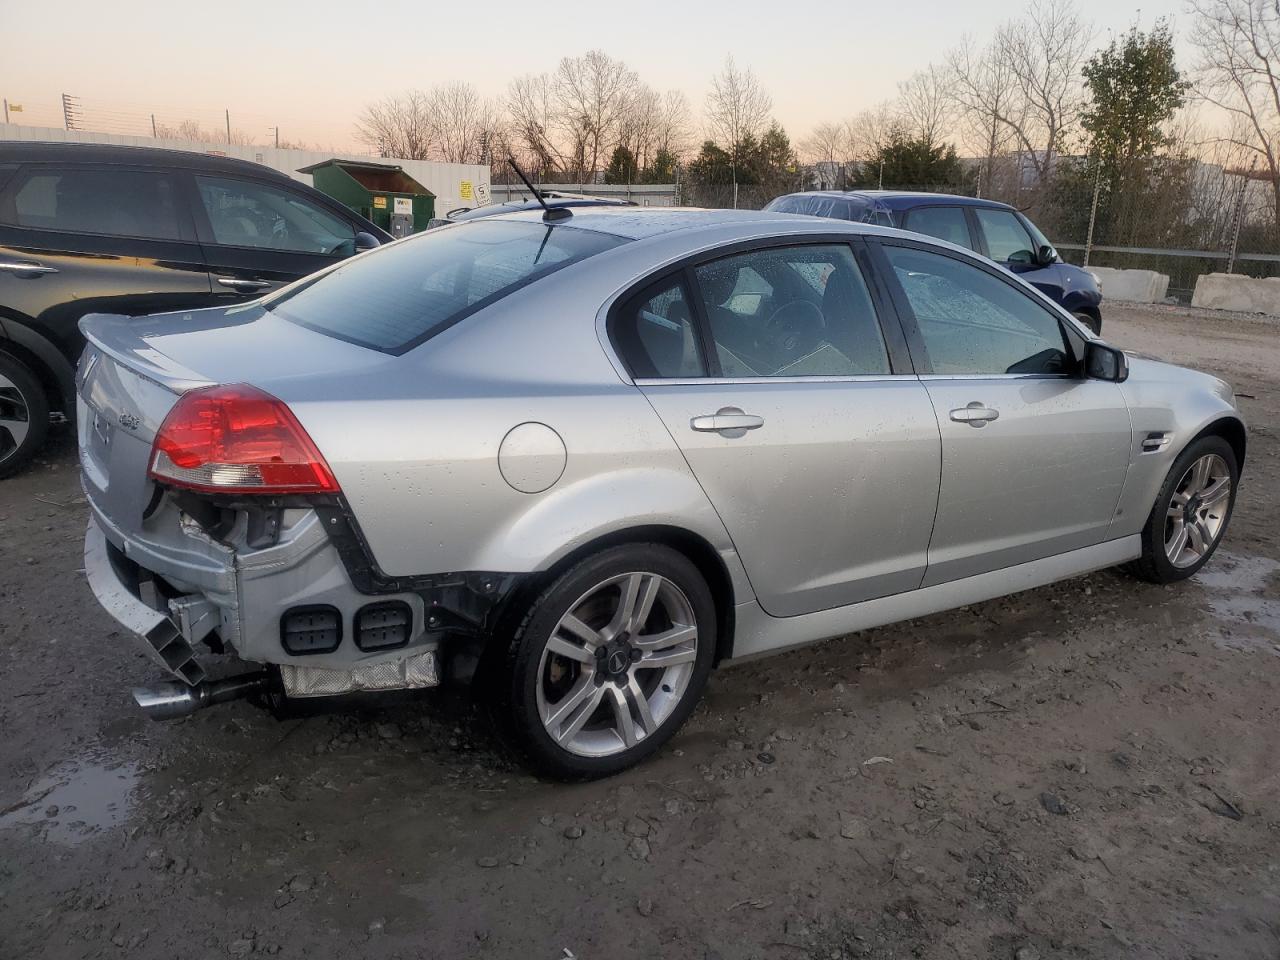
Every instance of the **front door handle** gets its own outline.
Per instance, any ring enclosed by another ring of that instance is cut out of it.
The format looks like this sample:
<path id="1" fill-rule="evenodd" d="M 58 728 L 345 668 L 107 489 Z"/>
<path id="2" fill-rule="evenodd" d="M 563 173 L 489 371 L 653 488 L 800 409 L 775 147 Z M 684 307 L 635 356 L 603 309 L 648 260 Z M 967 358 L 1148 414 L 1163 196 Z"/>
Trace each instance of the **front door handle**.
<path id="1" fill-rule="evenodd" d="M 248 279 L 225 277 L 218 277 L 217 282 L 221 285 L 228 287 L 240 292 L 248 292 L 267 288 L 273 285 L 270 281 L 262 280 Z"/>
<path id="2" fill-rule="evenodd" d="M 977 428 L 981 428 L 990 422 L 999 418 L 999 411 L 988 407 L 978 401 L 972 401 L 966 407 L 950 410 L 950 419 L 956 422 L 965 423 Z"/>
<path id="3" fill-rule="evenodd" d="M 717 432 L 728 438 L 742 437 L 747 431 L 763 427 L 764 419 L 759 416 L 747 414 L 737 407 L 723 407 L 712 415 L 694 416 L 689 423 L 693 430 L 701 432 Z"/>
<path id="4" fill-rule="evenodd" d="M 21 279 L 31 279 L 45 274 L 58 273 L 58 268 L 45 265 L 32 261 L 0 261 L 0 271 L 11 273 Z"/>

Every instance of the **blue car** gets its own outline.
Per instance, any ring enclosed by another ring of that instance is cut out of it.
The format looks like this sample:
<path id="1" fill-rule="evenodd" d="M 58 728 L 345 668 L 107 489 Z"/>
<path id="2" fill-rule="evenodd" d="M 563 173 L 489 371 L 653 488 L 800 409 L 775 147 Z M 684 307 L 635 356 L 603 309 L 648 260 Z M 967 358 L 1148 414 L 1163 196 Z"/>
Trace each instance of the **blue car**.
<path id="1" fill-rule="evenodd" d="M 1022 277 L 1077 317 L 1095 333 L 1101 333 L 1101 293 L 1096 277 L 1090 272 L 1062 261 L 1048 240 L 1027 217 L 1009 205 L 985 199 L 942 194 L 868 190 L 864 191 L 817 191 L 788 194 L 774 199 L 764 209 L 770 211 L 804 214 L 892 226 L 936 237 L 981 253 Z"/>

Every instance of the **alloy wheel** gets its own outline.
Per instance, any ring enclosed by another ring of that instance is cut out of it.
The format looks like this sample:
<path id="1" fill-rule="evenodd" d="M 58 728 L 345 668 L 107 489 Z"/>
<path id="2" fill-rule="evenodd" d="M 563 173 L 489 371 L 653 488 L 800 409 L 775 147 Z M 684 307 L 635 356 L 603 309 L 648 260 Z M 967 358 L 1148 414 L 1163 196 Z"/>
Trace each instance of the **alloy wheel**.
<path id="1" fill-rule="evenodd" d="M 1231 474 L 1225 460 L 1217 454 L 1206 454 L 1193 462 L 1178 482 L 1168 505 L 1165 526 L 1165 553 L 1170 563 L 1177 568 L 1188 568 L 1201 561 L 1212 549 L 1225 524 L 1231 498 Z"/>
<path id="2" fill-rule="evenodd" d="M 536 704 L 546 733 L 563 749 L 578 756 L 603 757 L 619 753 L 652 736 L 680 704 L 692 677 L 698 650 L 698 629 L 692 606 L 684 592 L 671 580 L 652 572 L 630 572 L 608 578 L 585 592 L 558 621 L 541 655 L 537 678 Z"/>
<path id="3" fill-rule="evenodd" d="M 27 402 L 18 386 L 1 372 L 0 375 L 0 462 L 5 459 L 22 446 L 30 430 L 30 414 Z"/>

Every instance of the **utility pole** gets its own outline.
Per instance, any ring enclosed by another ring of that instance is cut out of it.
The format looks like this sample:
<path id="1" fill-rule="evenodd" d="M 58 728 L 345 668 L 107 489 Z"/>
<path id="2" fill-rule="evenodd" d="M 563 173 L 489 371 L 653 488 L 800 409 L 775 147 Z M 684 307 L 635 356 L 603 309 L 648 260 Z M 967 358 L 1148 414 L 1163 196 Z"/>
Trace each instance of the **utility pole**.
<path id="1" fill-rule="evenodd" d="M 63 93 L 62 100 L 64 119 L 64 129 L 69 130 L 79 129 L 78 125 L 83 120 L 80 103 L 80 98 Z"/>
<path id="2" fill-rule="evenodd" d="M 231 127 L 229 115 L 229 109 L 224 110 L 225 111 L 227 144 L 231 144 Z"/>
<path id="3" fill-rule="evenodd" d="M 1101 169 L 1101 159 L 1097 159 L 1097 169 L 1093 194 L 1083 262 L 1084 267 L 1088 268 L 1093 242 L 1093 237 L 1100 191 Z"/>
<path id="4" fill-rule="evenodd" d="M 4 121 L 7 125 L 10 122 L 9 117 L 9 108 L 7 98 L 3 99 Z"/>
<path id="5" fill-rule="evenodd" d="M 1235 207 L 1232 239 L 1227 269 L 1228 274 L 1233 274 L 1238 248 L 1238 240 L 1242 225 L 1244 203 L 1249 183 L 1257 163 L 1256 154 L 1251 163 L 1248 173 L 1244 175 L 1240 190 Z"/>
<path id="6" fill-rule="evenodd" d="M 157 130 L 157 126 L 154 113 L 150 117 L 151 121 L 151 125 L 152 133 L 153 138 L 158 138 Z"/>

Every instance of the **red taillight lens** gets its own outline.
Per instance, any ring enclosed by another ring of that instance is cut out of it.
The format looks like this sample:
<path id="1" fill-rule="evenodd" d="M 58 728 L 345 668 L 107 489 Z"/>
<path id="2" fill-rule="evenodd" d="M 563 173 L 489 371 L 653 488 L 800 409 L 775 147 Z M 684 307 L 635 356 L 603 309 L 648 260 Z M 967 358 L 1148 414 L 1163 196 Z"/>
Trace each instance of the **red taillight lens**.
<path id="1" fill-rule="evenodd" d="M 202 388 L 185 393 L 167 415 L 155 439 L 149 475 L 159 482 L 212 493 L 263 494 L 306 494 L 339 492 L 339 487 L 327 463 L 289 408 L 280 400 L 256 388 L 243 384 Z"/>

